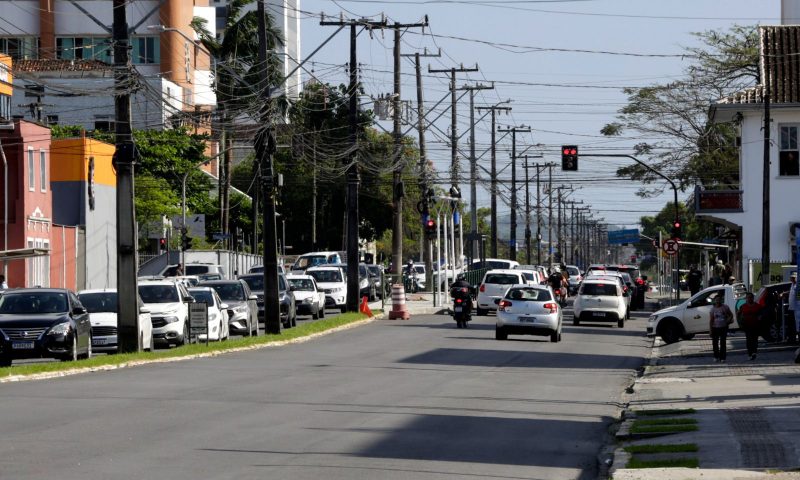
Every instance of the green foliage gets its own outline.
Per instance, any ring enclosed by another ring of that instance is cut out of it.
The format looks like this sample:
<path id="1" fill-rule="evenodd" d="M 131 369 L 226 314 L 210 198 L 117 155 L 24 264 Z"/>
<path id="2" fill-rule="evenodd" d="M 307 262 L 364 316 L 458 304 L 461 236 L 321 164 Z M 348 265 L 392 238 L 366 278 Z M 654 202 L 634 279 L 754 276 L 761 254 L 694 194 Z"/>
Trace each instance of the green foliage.
<path id="1" fill-rule="evenodd" d="M 679 202 L 678 209 L 682 224 L 682 240 L 689 242 L 700 242 L 716 236 L 716 227 L 714 223 L 705 219 L 696 217 L 693 208 L 689 208 L 686 204 Z M 669 202 L 654 216 L 645 216 L 640 218 L 641 234 L 658 240 L 660 231 L 663 239 L 670 238 L 675 217 L 674 202 Z M 687 248 L 681 251 L 682 264 L 700 263 L 701 258 L 699 250 Z M 641 268 L 645 271 L 653 265 L 654 261 L 642 261 Z M 649 241 L 644 241 L 640 245 L 645 251 L 654 249 Z"/>
<path id="2" fill-rule="evenodd" d="M 687 468 L 699 468 L 699 460 L 696 458 L 676 458 L 662 459 L 644 460 L 634 457 L 629 460 L 625 468 L 633 469 L 654 468 L 676 468 L 680 467 Z"/>
<path id="3" fill-rule="evenodd" d="M 165 179 L 151 176 L 146 174 L 135 175 L 135 199 L 136 219 L 141 228 L 145 228 L 147 224 L 160 221 L 163 214 L 170 218 L 181 213 L 180 202 L 180 197 L 170 187 L 168 183 Z"/>
<path id="4" fill-rule="evenodd" d="M 651 166 L 660 171 L 666 172 L 679 183 L 681 190 L 697 184 L 707 187 L 731 188 L 738 184 L 738 152 L 735 146 L 736 129 L 734 125 L 709 123 L 708 116 L 709 102 L 753 85 L 758 77 L 758 33 L 755 27 L 735 26 L 726 31 L 708 31 L 694 34 L 702 43 L 701 47 L 686 48 L 687 54 L 694 60 L 686 69 L 684 79 L 637 89 L 630 88 L 623 90 L 628 97 L 628 104 L 621 109 L 616 120 L 603 127 L 601 133 L 607 136 L 619 136 L 625 133 L 658 139 L 636 145 L 633 150 L 637 156 L 647 157 Z M 648 183 L 662 183 L 661 179 L 638 164 L 618 169 L 617 175 Z M 644 197 L 656 192 L 652 190 L 643 189 L 638 193 Z"/>
<path id="5" fill-rule="evenodd" d="M 681 444 L 655 444 L 633 445 L 624 447 L 625 451 L 632 454 L 676 453 L 691 452 L 697 452 L 698 448 L 697 444 L 691 443 L 685 443 Z"/>
<path id="6" fill-rule="evenodd" d="M 60 139 L 78 138 L 85 134 L 88 137 L 108 143 L 113 144 L 115 137 L 113 133 L 106 132 L 101 130 L 85 131 L 83 127 L 78 125 L 50 125 L 51 134 L 51 138 L 55 140 Z"/>

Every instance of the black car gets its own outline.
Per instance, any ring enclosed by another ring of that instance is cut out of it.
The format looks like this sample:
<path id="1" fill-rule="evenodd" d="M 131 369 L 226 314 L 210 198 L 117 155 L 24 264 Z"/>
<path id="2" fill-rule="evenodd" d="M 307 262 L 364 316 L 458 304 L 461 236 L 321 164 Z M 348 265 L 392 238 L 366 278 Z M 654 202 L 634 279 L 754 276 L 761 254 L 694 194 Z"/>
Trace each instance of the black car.
<path id="1" fill-rule="evenodd" d="M 0 298 L 0 366 L 10 366 L 14 359 L 31 358 L 55 358 L 67 361 L 90 357 L 92 352 L 91 325 L 88 312 L 81 303 L 76 294 L 66 289 L 52 289 L 32 288 L 6 291 Z"/>
<path id="2" fill-rule="evenodd" d="M 280 312 L 280 319 L 284 328 L 290 328 L 296 325 L 296 320 L 297 312 L 294 296 L 283 273 L 278 273 L 278 281 Z M 257 295 L 258 311 L 258 319 L 263 322 L 265 318 L 264 287 L 264 278 L 263 273 L 260 274 L 248 274 L 239 276 L 239 278 L 247 283 L 251 291 Z"/>

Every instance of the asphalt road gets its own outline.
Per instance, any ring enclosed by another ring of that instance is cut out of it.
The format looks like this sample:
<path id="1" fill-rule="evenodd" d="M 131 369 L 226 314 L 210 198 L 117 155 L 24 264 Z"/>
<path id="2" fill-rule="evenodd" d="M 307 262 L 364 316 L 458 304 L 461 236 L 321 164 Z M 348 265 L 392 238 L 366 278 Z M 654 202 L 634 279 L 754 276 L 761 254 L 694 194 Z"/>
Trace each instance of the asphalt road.
<path id="1" fill-rule="evenodd" d="M 0 447 L 0 479 L 152 479 L 439 479 L 472 478 L 533 479 L 596 478 L 596 458 L 622 392 L 647 353 L 643 313 L 621 329 L 607 325 L 573 327 L 565 321 L 564 341 L 555 345 L 543 337 L 512 337 L 507 341 L 494 341 L 493 317 L 478 317 L 468 330 L 459 330 L 447 316 L 418 316 L 409 321 L 380 321 L 302 344 L 167 364 L 158 364 L 44 381 L 0 384 L 2 436 Z"/>

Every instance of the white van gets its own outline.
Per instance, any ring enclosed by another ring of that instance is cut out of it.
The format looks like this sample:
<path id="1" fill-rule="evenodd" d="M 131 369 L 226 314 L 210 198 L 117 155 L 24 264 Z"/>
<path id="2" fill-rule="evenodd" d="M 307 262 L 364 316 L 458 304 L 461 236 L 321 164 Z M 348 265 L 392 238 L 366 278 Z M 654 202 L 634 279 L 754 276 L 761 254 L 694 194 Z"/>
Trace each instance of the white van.
<path id="1" fill-rule="evenodd" d="M 300 255 L 292 266 L 292 273 L 296 273 L 300 274 L 304 273 L 307 268 L 330 264 L 344 264 L 342 258 L 338 252 L 332 252 L 313 252 Z"/>

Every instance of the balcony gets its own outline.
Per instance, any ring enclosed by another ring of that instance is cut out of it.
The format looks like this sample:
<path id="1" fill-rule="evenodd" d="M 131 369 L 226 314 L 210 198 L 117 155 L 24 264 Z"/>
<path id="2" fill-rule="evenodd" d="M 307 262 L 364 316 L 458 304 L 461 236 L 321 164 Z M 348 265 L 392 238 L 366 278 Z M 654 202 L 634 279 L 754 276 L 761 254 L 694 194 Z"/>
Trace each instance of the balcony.
<path id="1" fill-rule="evenodd" d="M 731 190 L 727 189 L 721 190 L 702 190 L 700 186 L 696 186 L 694 195 L 695 205 L 695 212 L 698 214 L 723 213 L 737 213 L 743 211 L 743 205 L 742 200 L 743 190 Z"/>

